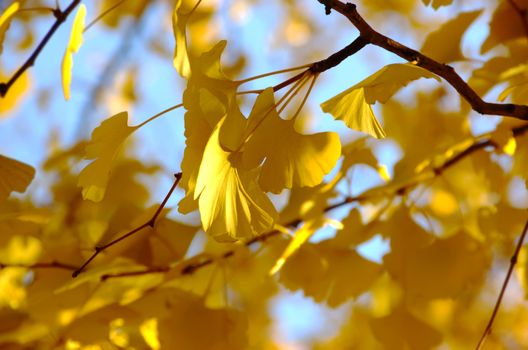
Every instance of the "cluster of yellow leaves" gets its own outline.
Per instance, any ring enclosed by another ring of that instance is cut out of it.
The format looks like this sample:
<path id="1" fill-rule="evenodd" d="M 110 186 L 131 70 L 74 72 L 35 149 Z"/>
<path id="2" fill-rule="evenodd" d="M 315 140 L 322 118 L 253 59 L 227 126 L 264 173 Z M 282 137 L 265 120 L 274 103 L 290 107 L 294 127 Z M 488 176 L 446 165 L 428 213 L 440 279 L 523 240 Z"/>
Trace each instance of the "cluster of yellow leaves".
<path id="1" fill-rule="evenodd" d="M 528 159 L 528 137 L 511 133 L 515 123 L 501 122 L 494 131 L 478 137 L 472 136 L 466 113 L 442 111 L 436 102 L 445 96 L 443 90 L 417 93 L 412 106 L 389 100 L 401 88 L 419 78 L 439 78 L 412 63 L 389 65 L 323 103 L 322 108 L 349 127 L 377 138 L 386 137 L 403 152 L 393 170 L 393 180 L 379 158 L 374 139 L 360 139 L 342 146 L 337 133 L 323 132 L 308 135 L 298 132 L 296 118 L 286 120 L 278 113 L 273 88 L 262 89 L 247 116 L 242 113 L 237 92 L 241 83 L 227 78 L 220 63 L 225 41 L 196 58 L 187 46 L 186 28 L 192 12 L 184 1 L 177 1 L 172 15 L 176 45 L 173 63 L 179 74 L 189 80 L 184 94 L 186 147 L 182 166 L 185 197 L 178 206 L 181 212 L 199 211 L 203 231 L 174 220 L 175 213 L 164 209 L 153 228 L 146 228 L 100 254 L 79 278 L 72 280 L 67 269 L 9 267 L 0 271 L 0 346 L 31 348 L 241 349 L 280 346 L 272 343 L 273 323 L 268 306 L 282 285 L 330 307 L 353 308 L 337 335 L 318 348 L 345 348 L 430 349 L 441 346 L 452 348 L 471 348 L 482 331 L 492 305 L 479 299 L 493 255 L 508 256 L 527 214 L 510 202 L 509 190 L 516 178 L 526 179 Z M 94 130 L 90 141 L 50 158 L 45 166 L 57 181 L 52 188 L 53 206 L 40 207 L 8 196 L 13 191 L 23 192 L 35 174 L 33 167 L 0 155 L 0 225 L 0 264 L 49 264 L 55 260 L 77 268 L 97 245 L 105 244 L 147 221 L 158 206 L 145 208 L 150 191 L 137 181 L 136 174 L 150 174 L 158 169 L 119 157 L 119 150 L 127 138 L 143 124 L 129 126 L 126 111 L 110 117 Z M 483 49 L 490 50 L 499 43 L 506 43 L 506 57 L 496 56 L 472 74 L 478 92 L 485 93 L 504 80 L 510 84 L 499 97 L 525 103 L 527 45 L 514 27 L 491 33 Z M 482 11 L 464 12 L 428 35 L 421 51 L 446 64 L 465 59 L 459 46 L 464 34 Z M 516 342 L 525 347 L 526 310 L 505 310 L 491 346 Z M 352 191 L 358 181 L 353 172 L 365 166 L 383 183 L 352 198 Z M 442 168 L 482 140 L 490 139 L 495 151 L 481 150 L 447 168 Z M 388 251 L 373 259 L 362 250 L 376 238 L 386 243 Z M 283 232 L 249 247 L 225 241 L 245 241 L 271 229 Z M 82 25 L 75 19 L 67 54 L 69 60 L 81 40 Z M 289 189 L 288 203 L 278 212 L 266 193 L 282 194 Z M 492 28 L 507 25 L 504 13 L 515 14 L 501 4 L 492 19 Z M 343 209 L 341 222 L 328 218 L 327 210 L 336 203 Z M 82 157 L 92 161 L 77 175 L 71 173 L 72 166 Z M 375 101 L 382 102 L 383 128 L 371 109 Z M 125 4 L 124 13 L 135 13 L 146 3 Z M 422 1 L 436 8 L 452 3 L 448 0 Z M 325 230 L 336 230 L 321 240 L 315 235 Z M 337 164 L 335 177 L 323 181 Z"/>

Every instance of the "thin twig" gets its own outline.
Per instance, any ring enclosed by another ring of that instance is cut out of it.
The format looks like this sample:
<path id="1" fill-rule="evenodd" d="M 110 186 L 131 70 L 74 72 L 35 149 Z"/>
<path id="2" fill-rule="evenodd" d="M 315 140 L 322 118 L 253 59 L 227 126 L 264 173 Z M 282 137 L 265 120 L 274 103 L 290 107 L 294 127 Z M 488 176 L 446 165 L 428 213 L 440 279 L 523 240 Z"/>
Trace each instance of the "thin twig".
<path id="1" fill-rule="evenodd" d="M 116 8 L 120 6 L 122 3 L 126 1 L 127 0 L 121 0 L 104 11 L 100 14 L 87 25 L 85 27 L 83 30 L 83 33 L 87 32 L 91 27 L 105 16 Z"/>
<path id="2" fill-rule="evenodd" d="M 344 16 L 359 30 L 361 38 L 367 43 L 373 44 L 393 53 L 410 62 L 414 62 L 419 66 L 443 78 L 471 105 L 473 110 L 481 114 L 490 115 L 508 116 L 524 120 L 528 120 L 528 106 L 508 103 L 493 103 L 485 102 L 456 72 L 453 67 L 436 61 L 374 30 L 359 14 L 354 4 L 344 3 L 338 0 L 316 0 L 324 5 L 327 13 L 332 9 L 338 12 Z"/>
<path id="3" fill-rule="evenodd" d="M 63 12 L 58 8 L 52 11 L 56 19 L 54 23 L 43 38 L 34 51 L 29 57 L 22 65 L 12 76 L 7 82 L 0 83 L 0 98 L 4 98 L 11 87 L 24 72 L 32 66 L 33 66 L 36 60 L 40 53 L 46 45 L 56 31 L 62 23 L 64 23 L 68 16 L 82 0 L 73 0 L 70 4 Z"/>
<path id="4" fill-rule="evenodd" d="M 56 261 L 51 261 L 53 262 L 43 262 L 32 264 L 18 264 L 0 263 L 0 269 L 9 268 L 23 268 L 32 269 L 51 268 L 60 269 L 73 270 L 77 269 L 77 267 L 73 265 Z"/>
<path id="5" fill-rule="evenodd" d="M 484 344 L 489 334 L 491 334 L 492 326 L 495 318 L 497 314 L 510 279 L 514 268 L 517 262 L 519 254 L 523 244 L 526 235 L 528 231 L 528 220 L 525 225 L 516 247 L 515 251 L 510 260 L 510 264 L 505 278 L 494 308 L 492 314 L 476 348 L 478 350 L 480 350 Z"/>
<path id="6" fill-rule="evenodd" d="M 77 277 L 93 259 L 103 251 L 112 246 L 147 227 L 154 227 L 157 218 L 165 206 L 182 177 L 182 173 L 176 173 L 175 176 L 175 181 L 156 211 L 152 217 L 148 221 L 141 225 L 131 230 L 125 234 L 108 243 L 104 245 L 95 247 L 94 253 L 77 269 L 72 273 L 72 277 Z"/>

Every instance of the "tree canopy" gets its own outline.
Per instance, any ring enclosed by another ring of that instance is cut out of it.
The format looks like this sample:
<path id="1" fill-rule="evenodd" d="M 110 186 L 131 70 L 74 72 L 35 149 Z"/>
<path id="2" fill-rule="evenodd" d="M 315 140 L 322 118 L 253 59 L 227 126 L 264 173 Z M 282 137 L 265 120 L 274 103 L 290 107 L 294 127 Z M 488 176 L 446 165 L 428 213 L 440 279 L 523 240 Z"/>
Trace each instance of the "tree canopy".
<path id="1" fill-rule="evenodd" d="M 0 339 L 1 349 L 467 349 L 519 349 L 528 347 L 528 253 L 524 240 L 528 227 L 528 0 L 413 0 L 403 1 L 373 0 L 348 3 L 337 0 L 155 0 L 22 0 L 0 2 Z"/>

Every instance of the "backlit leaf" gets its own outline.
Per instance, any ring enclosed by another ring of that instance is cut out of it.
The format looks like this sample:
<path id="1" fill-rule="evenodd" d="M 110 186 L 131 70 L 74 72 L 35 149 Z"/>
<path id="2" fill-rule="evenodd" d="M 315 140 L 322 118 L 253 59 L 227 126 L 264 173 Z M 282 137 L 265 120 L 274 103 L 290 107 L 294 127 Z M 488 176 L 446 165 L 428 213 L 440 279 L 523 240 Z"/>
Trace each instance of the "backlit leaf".
<path id="1" fill-rule="evenodd" d="M 310 237 L 314 234 L 316 230 L 322 226 L 322 222 L 320 220 L 316 222 L 312 221 L 308 222 L 302 225 L 294 234 L 294 236 L 288 245 L 286 249 L 270 271 L 270 276 L 278 272 L 287 260 L 289 258 L 306 242 L 310 239 Z"/>
<path id="2" fill-rule="evenodd" d="M 70 38 L 65 51 L 62 62 L 62 84 L 64 96 L 66 100 L 70 100 L 70 87 L 72 78 L 73 60 L 73 53 L 76 53 L 81 47 L 83 40 L 83 34 L 86 11 L 85 5 L 81 3 L 74 19 L 70 35 Z"/>
<path id="3" fill-rule="evenodd" d="M 370 105 L 377 101 L 384 103 L 401 88 L 405 86 L 410 82 L 422 78 L 436 78 L 439 82 L 439 78 L 435 75 L 418 66 L 411 64 L 392 64 L 384 67 L 366 79 L 326 101 L 321 104 L 322 110 L 333 115 L 334 119 L 343 120 L 347 126 L 355 130 L 367 133 L 374 137 L 379 138 L 385 137 L 385 133 L 375 116 Z"/>
<path id="4" fill-rule="evenodd" d="M 259 183 L 264 191 L 270 191 L 274 193 L 279 193 L 285 188 L 308 186 L 312 187 L 318 185 L 326 174 L 334 167 L 341 154 L 341 145 L 337 134 L 330 132 L 317 133 L 312 135 L 303 135 L 297 132 L 294 126 L 295 120 L 282 120 L 276 111 L 272 89 L 268 88 L 259 96 L 247 123 L 250 130 L 252 125 L 259 124 L 257 120 L 261 119 L 260 124 L 245 147 L 244 159 L 255 166 L 264 161 L 261 174 L 259 179 Z"/>
<path id="5" fill-rule="evenodd" d="M 463 35 L 478 16 L 481 14 L 482 10 L 476 10 L 478 11 L 465 12 L 461 13 L 455 18 L 445 23 L 438 29 L 430 33 L 427 37 L 422 47 L 421 52 L 439 62 L 444 63 L 461 60 L 465 58 L 462 53 L 460 48 Z"/>
<path id="6" fill-rule="evenodd" d="M 214 309 L 206 307 L 203 298 L 183 291 L 171 288 L 162 288 L 131 305 L 130 308 L 148 317 L 156 317 L 158 321 L 158 337 L 163 349 L 179 349 L 200 350 L 204 349 L 221 350 L 248 349 L 247 333 L 248 323 L 247 316 L 241 312 L 230 308 L 222 308 Z"/>
<path id="7" fill-rule="evenodd" d="M 28 71 L 16 80 L 7 93 L 7 95 L 1 98 L 0 109 L 0 117 L 8 117 L 13 115 L 13 109 L 21 104 L 22 99 L 30 86 L 30 76 Z M 2 68 L 0 66 L 0 81 L 8 81 L 6 75 L 2 72 Z"/>
<path id="8" fill-rule="evenodd" d="M 177 0 L 174 9 L 172 17 L 172 23 L 175 40 L 175 46 L 173 64 L 179 74 L 183 77 L 189 77 L 191 70 L 187 51 L 186 30 L 187 22 L 191 14 L 192 13 L 185 13 L 181 7 L 182 0 Z"/>
<path id="9" fill-rule="evenodd" d="M 262 191 L 256 182 L 256 175 L 254 171 L 245 170 L 241 165 L 241 153 L 225 151 L 220 145 L 219 134 L 224 118 L 215 128 L 206 146 L 198 175 L 194 197 L 199 200 L 201 219 L 204 230 L 219 240 L 233 240 L 249 238 L 272 228 L 277 215 L 272 203 Z"/>
<path id="10" fill-rule="evenodd" d="M 5 34 L 7 30 L 8 30 L 12 19 L 15 13 L 18 11 L 19 7 L 19 3 L 16 1 L 9 6 L 4 10 L 4 12 L 0 14 L 0 55 L 2 54 L 3 50 L 3 43 L 5 38 Z"/>
<path id="11" fill-rule="evenodd" d="M 35 172 L 34 168 L 24 163 L 17 161 L 17 160 L 0 155 L 0 203 L 7 198 L 11 192 L 24 192 L 33 179 Z"/>
<path id="12" fill-rule="evenodd" d="M 79 174 L 78 184 L 82 189 L 83 198 L 96 202 L 101 201 L 105 194 L 107 184 L 111 170 L 112 163 L 120 147 L 129 135 L 139 127 L 137 126 L 132 127 L 127 125 L 128 117 L 128 112 L 121 112 L 104 121 L 92 133 L 91 141 L 86 145 L 86 159 L 94 159 L 94 161 L 86 166 Z"/>

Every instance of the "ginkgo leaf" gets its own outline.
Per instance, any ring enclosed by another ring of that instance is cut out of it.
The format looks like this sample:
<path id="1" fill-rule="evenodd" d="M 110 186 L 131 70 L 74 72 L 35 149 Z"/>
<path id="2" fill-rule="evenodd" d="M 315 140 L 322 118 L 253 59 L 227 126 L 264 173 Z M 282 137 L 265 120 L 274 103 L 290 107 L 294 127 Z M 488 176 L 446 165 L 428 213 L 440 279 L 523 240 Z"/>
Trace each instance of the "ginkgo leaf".
<path id="1" fill-rule="evenodd" d="M 0 13 L 0 55 L 2 54 L 3 50 L 3 44 L 5 36 L 6 31 L 8 30 L 12 19 L 15 13 L 18 11 L 19 7 L 19 2 L 15 1 L 8 7 L 5 10 L 1 15 Z"/>
<path id="2" fill-rule="evenodd" d="M 29 184 L 30 184 L 35 174 L 35 168 L 11 158 L 0 155 L 0 203 L 7 198 L 11 192 L 24 192 Z"/>
<path id="3" fill-rule="evenodd" d="M 290 242 L 281 256 L 276 262 L 273 267 L 270 271 L 270 275 L 277 273 L 282 267 L 287 260 L 306 242 L 307 242 L 314 233 L 318 229 L 324 224 L 323 220 L 313 220 L 303 224 L 295 233 L 293 238 Z"/>
<path id="4" fill-rule="evenodd" d="M 83 40 L 83 34 L 86 12 L 86 8 L 84 4 L 80 4 L 74 19 L 70 35 L 70 38 L 63 57 L 62 64 L 62 84 L 64 96 L 66 100 L 70 100 L 70 87 L 72 78 L 73 58 L 73 53 L 76 53 L 81 47 Z"/>
<path id="5" fill-rule="evenodd" d="M 355 130 L 367 133 L 374 137 L 379 138 L 385 137 L 385 133 L 375 116 L 370 105 L 377 101 L 384 103 L 401 88 L 405 86 L 410 82 L 422 78 L 434 78 L 439 81 L 438 77 L 432 73 L 418 66 L 411 64 L 392 64 L 384 67 L 366 79 L 326 101 L 321 104 L 322 111 L 332 114 L 333 117 L 339 120 L 343 120 L 347 126 Z"/>
<path id="6" fill-rule="evenodd" d="M 235 99 L 237 83 L 229 79 L 223 74 L 220 62 L 221 56 L 227 41 L 220 41 L 210 50 L 197 57 L 190 57 L 190 62 L 192 74 L 189 78 L 187 87 L 183 95 L 184 107 L 188 110 L 185 114 L 185 129 L 186 145 L 181 167 L 183 175 L 180 186 L 186 190 L 186 196 L 180 201 L 178 209 L 182 213 L 187 213 L 199 208 L 194 198 L 194 191 L 199 169 L 206 144 L 214 128 L 229 109 L 229 102 Z"/>
<path id="7" fill-rule="evenodd" d="M 241 162 L 241 153 L 225 151 L 220 145 L 219 132 L 225 118 L 224 117 L 215 128 L 206 146 L 199 170 L 194 197 L 199 200 L 199 207 L 203 229 L 219 240 L 235 240 L 251 237 L 271 229 L 277 216 L 274 206 L 256 182 L 256 172 L 247 170 L 240 166 Z"/>
<path id="8" fill-rule="evenodd" d="M 204 299 L 200 296 L 174 288 L 158 288 L 151 293 L 129 305 L 129 307 L 142 315 L 158 318 L 158 333 L 161 349 L 179 349 L 200 350 L 205 349 L 222 350 L 248 349 L 248 322 L 247 317 L 243 312 L 230 308 L 209 308 L 204 303 Z"/>
<path id="9" fill-rule="evenodd" d="M 329 240 L 316 244 L 306 243 L 299 250 L 286 261 L 280 273 L 280 281 L 286 287 L 291 290 L 303 289 L 305 295 L 312 297 L 317 302 L 325 301 L 331 307 L 336 307 L 350 299 L 358 297 L 369 289 L 382 273 L 381 266 L 362 257 L 355 251 L 347 248 L 333 246 Z"/>
<path id="10" fill-rule="evenodd" d="M 254 133 L 245 146 L 244 161 L 256 166 L 264 160 L 259 180 L 260 185 L 264 191 L 270 191 L 274 193 L 279 193 L 285 188 L 307 186 L 312 187 L 320 184 L 324 177 L 335 165 L 341 154 L 341 147 L 339 136 L 332 132 L 325 132 L 308 135 L 304 135 L 297 132 L 294 126 L 295 120 L 282 120 L 275 109 L 275 102 L 273 98 L 273 90 L 269 88 L 259 95 L 248 121 L 248 130 L 256 129 Z"/>
<path id="11" fill-rule="evenodd" d="M 346 91 L 321 104 L 322 110 L 333 115 L 336 119 L 344 121 L 349 128 L 366 133 L 376 138 L 384 138 L 386 135 L 379 122 L 375 116 L 370 105 L 365 100 L 365 92 L 363 88 L 355 88 Z"/>
<path id="12" fill-rule="evenodd" d="M 13 108 L 14 108 L 21 104 L 21 102 L 25 96 L 24 96 L 31 84 L 30 74 L 27 72 L 22 75 L 16 80 L 7 93 L 1 100 L 0 107 L 0 117 L 8 117 L 13 115 Z M 0 81 L 4 81 L 8 79 L 7 78 L 0 66 Z"/>
<path id="13" fill-rule="evenodd" d="M 79 175 L 78 184 L 82 189 L 83 198 L 96 202 L 101 201 L 104 196 L 113 161 L 121 145 L 132 132 L 136 130 L 138 126 L 131 127 L 127 125 L 128 117 L 128 112 L 121 112 L 102 122 L 92 133 L 92 137 L 85 150 L 86 152 L 85 159 L 96 159 L 84 168 Z"/>
<path id="14" fill-rule="evenodd" d="M 414 316 L 402 306 L 398 306 L 391 314 L 380 318 L 372 319 L 370 324 L 374 333 L 378 340 L 388 348 L 396 350 L 415 350 L 432 349 L 439 345 L 442 340 L 442 335 L 438 331 L 428 324 Z"/>
<path id="15" fill-rule="evenodd" d="M 175 40 L 175 46 L 173 64 L 177 71 L 182 77 L 187 78 L 191 74 L 190 64 L 187 51 L 186 30 L 187 22 L 191 14 L 192 13 L 184 13 L 181 7 L 182 0 L 177 0 L 174 9 L 172 17 L 172 23 Z"/>
<path id="16" fill-rule="evenodd" d="M 474 11 L 461 13 L 455 18 L 445 23 L 438 29 L 428 35 L 423 46 L 422 47 L 421 52 L 440 62 L 445 63 L 465 59 L 465 58 L 460 49 L 461 41 L 464 34 L 477 17 L 481 14 L 482 10 L 478 10 Z M 445 38 L 449 38 L 449 40 L 445 40 Z"/>

